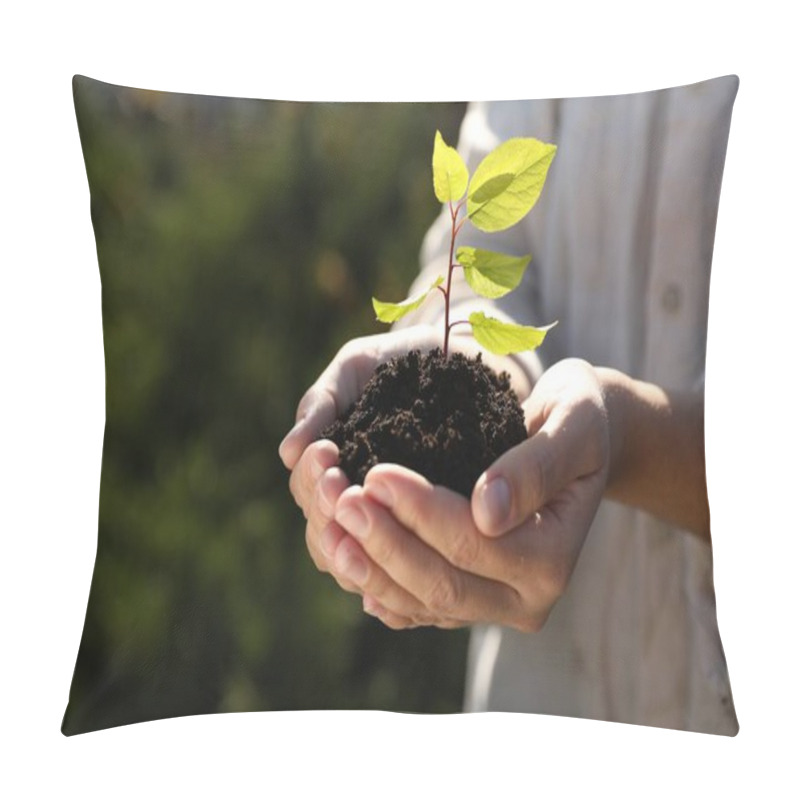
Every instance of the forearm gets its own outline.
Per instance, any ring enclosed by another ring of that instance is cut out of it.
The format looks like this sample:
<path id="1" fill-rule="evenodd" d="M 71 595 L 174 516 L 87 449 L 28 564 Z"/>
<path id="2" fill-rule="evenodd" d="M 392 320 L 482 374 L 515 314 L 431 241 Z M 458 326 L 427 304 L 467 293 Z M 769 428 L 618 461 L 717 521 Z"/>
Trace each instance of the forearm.
<path id="1" fill-rule="evenodd" d="M 706 540 L 711 539 L 705 471 L 704 433 L 704 398 L 702 392 L 671 392 L 649 383 L 633 379 L 616 370 L 597 368 L 608 408 L 611 439 L 611 462 L 605 497 L 639 508 L 695 534 Z"/>

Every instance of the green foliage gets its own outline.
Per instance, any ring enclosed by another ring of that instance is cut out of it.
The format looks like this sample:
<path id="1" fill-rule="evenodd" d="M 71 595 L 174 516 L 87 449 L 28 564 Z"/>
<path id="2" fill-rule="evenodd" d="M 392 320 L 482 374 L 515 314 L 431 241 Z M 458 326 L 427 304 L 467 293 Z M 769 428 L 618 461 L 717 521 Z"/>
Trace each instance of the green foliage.
<path id="1" fill-rule="evenodd" d="M 479 344 L 491 352 L 500 355 L 506 355 L 528 349 L 535 349 L 543 342 L 546 334 L 556 323 L 540 328 L 503 322 L 487 316 L 482 312 L 473 312 L 469 318 L 475 338 Z"/>
<path id="2" fill-rule="evenodd" d="M 379 321 L 387 323 L 391 323 L 396 321 L 417 308 L 422 304 L 431 292 L 442 284 L 444 280 L 443 276 L 438 276 L 430 286 L 430 287 L 399 303 L 393 303 L 383 302 L 373 298 L 372 301 L 374 310 Z"/>
<path id="3" fill-rule="evenodd" d="M 465 279 L 472 289 L 481 296 L 492 299 L 501 297 L 515 289 L 520 283 L 525 269 L 530 261 L 530 256 L 516 257 L 471 247 L 459 247 L 455 258 L 464 269 Z"/>
<path id="4" fill-rule="evenodd" d="M 277 455 L 278 444 L 293 423 L 297 400 L 334 356 L 339 344 L 373 326 L 369 289 L 399 293 L 416 275 L 419 244 L 438 208 L 430 187 L 428 144 L 438 125 L 454 136 L 464 111 L 463 104 L 328 104 L 276 103 L 127 90 L 79 79 L 75 87 L 78 122 L 92 197 L 91 209 L 101 274 L 107 398 L 97 562 L 66 728 L 71 731 L 173 715 L 230 710 L 373 708 L 418 712 L 459 710 L 463 695 L 466 631 L 389 631 L 363 613 L 359 599 L 320 576 L 306 552 L 303 517 L 288 492 L 288 475 Z"/>
<path id="5" fill-rule="evenodd" d="M 501 144 L 484 158 L 477 168 L 470 182 L 467 203 L 467 214 L 473 225 L 486 232 L 496 232 L 504 230 L 521 221 L 537 201 L 544 185 L 548 170 L 556 151 L 556 146 L 531 138 L 514 138 Z"/>
<path id="6" fill-rule="evenodd" d="M 460 200 L 466 191 L 469 179 L 469 173 L 460 155 L 454 148 L 447 145 L 438 129 L 435 137 L 432 163 L 434 192 L 437 198 L 442 204 Z"/>
<path id="7" fill-rule="evenodd" d="M 455 239 L 466 218 L 479 229 L 490 233 L 504 230 L 521 221 L 536 203 L 541 193 L 556 147 L 533 138 L 514 138 L 499 145 L 481 161 L 471 179 L 467 168 L 457 151 L 446 144 L 438 129 L 435 136 L 432 162 L 434 191 L 438 201 L 448 204 L 452 220 L 451 257 L 455 250 L 455 260 L 448 265 L 447 289 L 443 291 L 446 306 L 443 351 L 447 357 L 450 328 L 467 320 L 449 321 L 451 273 L 458 266 L 463 267 L 466 282 L 477 294 L 490 299 L 502 297 L 519 285 L 531 256 L 512 256 L 472 247 L 455 248 Z M 540 328 L 512 325 L 481 315 L 472 314 L 468 321 L 479 344 L 494 354 L 504 355 L 538 347 L 554 324 Z M 371 299 L 378 321 L 390 323 L 396 321 L 420 306 L 430 292 L 445 282 L 441 275 L 428 289 L 398 304 Z M 467 216 L 459 220 L 459 213 L 463 208 L 465 191 Z"/>

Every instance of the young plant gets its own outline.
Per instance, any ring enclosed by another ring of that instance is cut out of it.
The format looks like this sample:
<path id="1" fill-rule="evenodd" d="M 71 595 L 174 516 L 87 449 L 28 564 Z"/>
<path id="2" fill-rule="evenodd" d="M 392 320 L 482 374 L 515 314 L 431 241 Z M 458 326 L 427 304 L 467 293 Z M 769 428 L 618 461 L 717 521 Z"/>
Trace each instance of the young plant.
<path id="1" fill-rule="evenodd" d="M 533 138 L 513 138 L 501 144 L 485 157 L 471 177 L 463 160 L 457 151 L 446 144 L 438 130 L 435 137 L 432 163 L 434 192 L 439 202 L 448 204 L 452 223 L 447 278 L 441 275 L 425 290 L 399 303 L 389 303 L 371 299 L 378 321 L 392 323 L 419 307 L 433 290 L 439 290 L 444 296 L 445 308 L 443 354 L 447 357 L 451 329 L 456 325 L 469 324 L 477 342 L 493 354 L 504 355 L 538 347 L 555 323 L 541 328 L 506 323 L 474 311 L 467 320 L 450 320 L 450 304 L 453 272 L 457 268 L 463 269 L 466 281 L 477 294 L 490 299 L 501 297 L 518 287 L 531 256 L 512 256 L 467 246 L 456 247 L 456 238 L 467 219 L 477 228 L 488 233 L 498 232 L 514 226 L 529 212 L 540 196 L 556 147 Z"/>

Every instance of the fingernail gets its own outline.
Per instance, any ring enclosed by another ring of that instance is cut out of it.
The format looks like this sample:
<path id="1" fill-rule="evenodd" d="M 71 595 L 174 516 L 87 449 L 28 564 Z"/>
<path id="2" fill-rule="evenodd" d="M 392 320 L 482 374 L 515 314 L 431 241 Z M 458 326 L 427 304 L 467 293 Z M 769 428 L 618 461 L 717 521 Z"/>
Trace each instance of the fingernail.
<path id="1" fill-rule="evenodd" d="M 343 488 L 347 486 L 347 477 L 338 466 L 334 466 L 325 470 L 319 480 L 319 507 L 326 520 L 334 517 L 336 504 L 343 491 Z"/>
<path id="2" fill-rule="evenodd" d="M 374 598 L 369 595 L 364 595 L 362 604 L 364 612 L 372 616 L 377 617 L 383 612 L 383 608 Z"/>
<path id="3" fill-rule="evenodd" d="M 367 567 L 363 559 L 348 552 L 336 565 L 339 572 L 346 578 L 359 586 L 366 581 L 367 575 Z"/>
<path id="4" fill-rule="evenodd" d="M 337 511 L 335 517 L 337 522 L 349 533 L 357 539 L 364 540 L 367 535 L 368 523 L 365 513 L 358 508 L 353 506 L 348 506 Z"/>
<path id="5" fill-rule="evenodd" d="M 281 442 L 279 446 L 279 453 L 283 454 L 286 446 L 290 441 L 297 433 L 303 424 L 305 417 L 300 418 L 286 435 Z"/>
<path id="6" fill-rule="evenodd" d="M 506 519 L 510 512 L 511 494 L 509 485 L 505 478 L 497 477 L 485 484 L 479 495 L 479 500 L 488 523 L 493 526 L 501 525 Z"/>
<path id="7" fill-rule="evenodd" d="M 365 486 L 365 491 L 375 500 L 389 510 L 391 508 L 394 500 L 393 494 L 387 485 L 378 481 L 374 481 Z"/>

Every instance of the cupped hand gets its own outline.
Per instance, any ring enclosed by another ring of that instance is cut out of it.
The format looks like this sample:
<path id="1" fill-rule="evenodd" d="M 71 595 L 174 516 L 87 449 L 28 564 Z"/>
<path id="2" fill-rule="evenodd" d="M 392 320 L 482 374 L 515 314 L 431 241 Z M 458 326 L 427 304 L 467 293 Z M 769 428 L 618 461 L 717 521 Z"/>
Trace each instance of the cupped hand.
<path id="1" fill-rule="evenodd" d="M 334 510 L 340 496 L 349 485 L 347 477 L 338 467 L 338 449 L 333 442 L 319 439 L 320 432 L 356 401 L 378 364 L 412 349 L 428 350 L 440 343 L 441 332 L 426 325 L 350 340 L 338 353 L 317 380 L 304 395 L 298 406 L 295 425 L 280 444 L 279 455 L 290 473 L 290 491 L 306 518 L 306 545 L 317 568 L 332 575 L 345 590 L 358 591 L 358 584 L 345 576 L 367 560 L 355 541 L 348 537 L 334 519 Z M 372 573 L 380 572 L 375 565 L 371 565 Z"/>
<path id="2" fill-rule="evenodd" d="M 369 471 L 363 487 L 343 485 L 330 471 L 318 485 L 318 501 L 325 510 L 325 522 L 318 539 L 323 559 L 342 586 L 363 595 L 364 609 L 395 629 L 431 624 L 446 628 L 479 622 L 495 622 L 526 631 L 538 631 L 566 589 L 606 485 L 612 453 L 612 440 L 603 388 L 595 370 L 585 362 L 567 359 L 547 370 L 523 405 L 529 438 L 496 461 L 477 481 L 470 501 L 443 487 L 434 486 L 416 473 L 395 465 L 380 465 Z"/>

